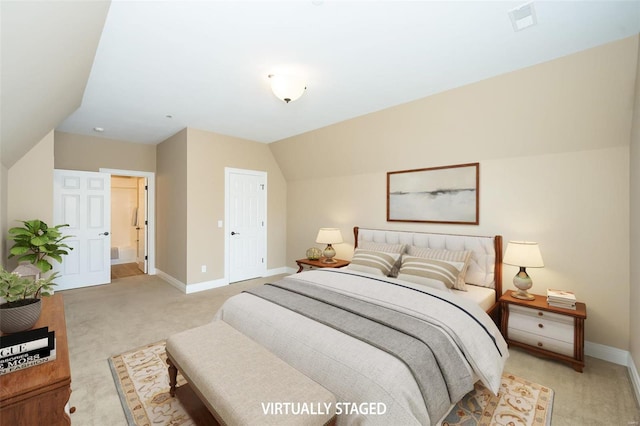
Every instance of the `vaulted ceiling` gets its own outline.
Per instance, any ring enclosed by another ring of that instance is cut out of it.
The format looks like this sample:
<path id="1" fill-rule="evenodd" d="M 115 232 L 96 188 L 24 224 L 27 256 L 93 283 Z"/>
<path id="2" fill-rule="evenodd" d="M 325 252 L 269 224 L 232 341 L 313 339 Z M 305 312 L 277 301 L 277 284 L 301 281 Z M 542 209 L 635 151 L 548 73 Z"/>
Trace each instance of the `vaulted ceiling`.
<path id="1" fill-rule="evenodd" d="M 158 143 L 187 126 L 267 143 L 566 55 L 638 33 L 640 29 L 640 1 L 533 1 L 537 24 L 515 32 L 508 12 L 525 4 L 521 1 L 325 1 L 319 0 L 275 1 L 12 1 L 2 0 L 0 7 L 2 45 L 1 142 L 0 160 L 9 167 L 51 129 L 141 143 Z M 270 93 L 268 74 L 295 72 L 305 80 L 308 89 L 299 100 L 286 104 Z"/>

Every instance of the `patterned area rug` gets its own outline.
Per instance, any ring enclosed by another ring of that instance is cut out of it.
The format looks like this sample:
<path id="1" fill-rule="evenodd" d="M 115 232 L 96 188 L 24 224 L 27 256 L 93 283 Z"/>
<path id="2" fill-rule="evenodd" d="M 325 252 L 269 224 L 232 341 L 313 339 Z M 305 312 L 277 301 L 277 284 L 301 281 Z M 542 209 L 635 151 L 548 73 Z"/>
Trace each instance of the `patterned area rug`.
<path id="1" fill-rule="evenodd" d="M 178 374 L 177 398 L 170 398 L 165 348 L 165 343 L 162 341 L 109 358 L 109 362 L 113 376 L 129 426 L 174 425 L 217 425 L 217 423 L 191 390 L 182 376 Z M 477 383 L 474 390 L 465 396 L 451 411 L 442 423 L 443 426 L 472 426 L 517 425 L 535 426 L 550 425 L 554 392 L 549 388 L 509 374 L 503 374 L 500 393 L 496 397 L 482 385 Z"/>

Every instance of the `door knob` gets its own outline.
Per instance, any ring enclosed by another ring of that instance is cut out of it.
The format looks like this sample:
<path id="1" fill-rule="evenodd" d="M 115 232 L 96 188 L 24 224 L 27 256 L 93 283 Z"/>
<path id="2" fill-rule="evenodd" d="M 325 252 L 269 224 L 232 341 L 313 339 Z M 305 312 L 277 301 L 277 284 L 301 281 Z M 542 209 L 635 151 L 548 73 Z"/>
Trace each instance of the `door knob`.
<path id="1" fill-rule="evenodd" d="M 104 232 L 97 235 L 101 236 L 100 235 L 108 236 L 109 234 L 109 232 Z"/>
<path id="2" fill-rule="evenodd" d="M 233 231 L 232 230 L 231 235 L 238 235 L 241 233 L 238 233 Z"/>

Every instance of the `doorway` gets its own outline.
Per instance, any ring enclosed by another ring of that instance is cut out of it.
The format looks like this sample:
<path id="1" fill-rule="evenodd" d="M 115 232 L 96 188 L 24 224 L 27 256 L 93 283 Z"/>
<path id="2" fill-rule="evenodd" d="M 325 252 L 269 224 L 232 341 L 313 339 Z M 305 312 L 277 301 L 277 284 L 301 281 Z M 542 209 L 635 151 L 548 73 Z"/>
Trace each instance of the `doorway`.
<path id="1" fill-rule="evenodd" d="M 147 182 L 146 177 L 111 175 L 111 246 L 110 251 L 111 279 L 123 278 L 131 276 L 146 274 L 147 264 L 145 259 L 146 253 L 146 210 L 147 198 L 146 194 Z"/>
<path id="2" fill-rule="evenodd" d="M 100 168 L 100 172 L 111 174 L 112 190 L 111 211 L 112 215 L 111 224 L 112 237 L 111 250 L 111 270 L 113 279 L 142 274 L 155 275 L 155 173 L 128 170 Z"/>

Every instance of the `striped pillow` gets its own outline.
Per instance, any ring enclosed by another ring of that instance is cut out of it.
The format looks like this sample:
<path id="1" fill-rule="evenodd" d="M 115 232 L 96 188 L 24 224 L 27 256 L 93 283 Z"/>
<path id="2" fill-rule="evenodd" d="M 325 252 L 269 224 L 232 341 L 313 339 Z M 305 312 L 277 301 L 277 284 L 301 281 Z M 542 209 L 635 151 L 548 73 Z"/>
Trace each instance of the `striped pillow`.
<path id="1" fill-rule="evenodd" d="M 347 268 L 352 270 L 369 273 L 377 275 L 387 276 L 401 255 L 400 253 L 389 253 L 360 249 L 356 249 L 350 264 L 349 264 Z"/>
<path id="2" fill-rule="evenodd" d="M 451 262 L 461 262 L 464 264 L 453 287 L 458 290 L 467 291 L 465 283 L 466 274 L 471 260 L 472 252 L 470 251 L 458 251 L 442 249 L 437 249 L 413 246 L 408 247 L 408 254 L 412 256 L 431 259 L 443 260 Z"/>
<path id="3" fill-rule="evenodd" d="M 403 257 L 401 266 L 398 277 L 400 279 L 437 288 L 442 284 L 448 289 L 452 289 L 464 265 L 464 262 L 451 262 L 443 260 L 416 257 L 407 255 Z"/>
<path id="4" fill-rule="evenodd" d="M 401 254 L 405 252 L 406 244 L 392 244 L 379 242 L 367 241 L 362 240 L 358 242 L 358 248 L 365 250 L 381 252 L 390 253 L 397 253 Z M 400 257 L 396 262 L 387 276 L 393 277 L 397 277 L 399 269 L 400 263 Z"/>

